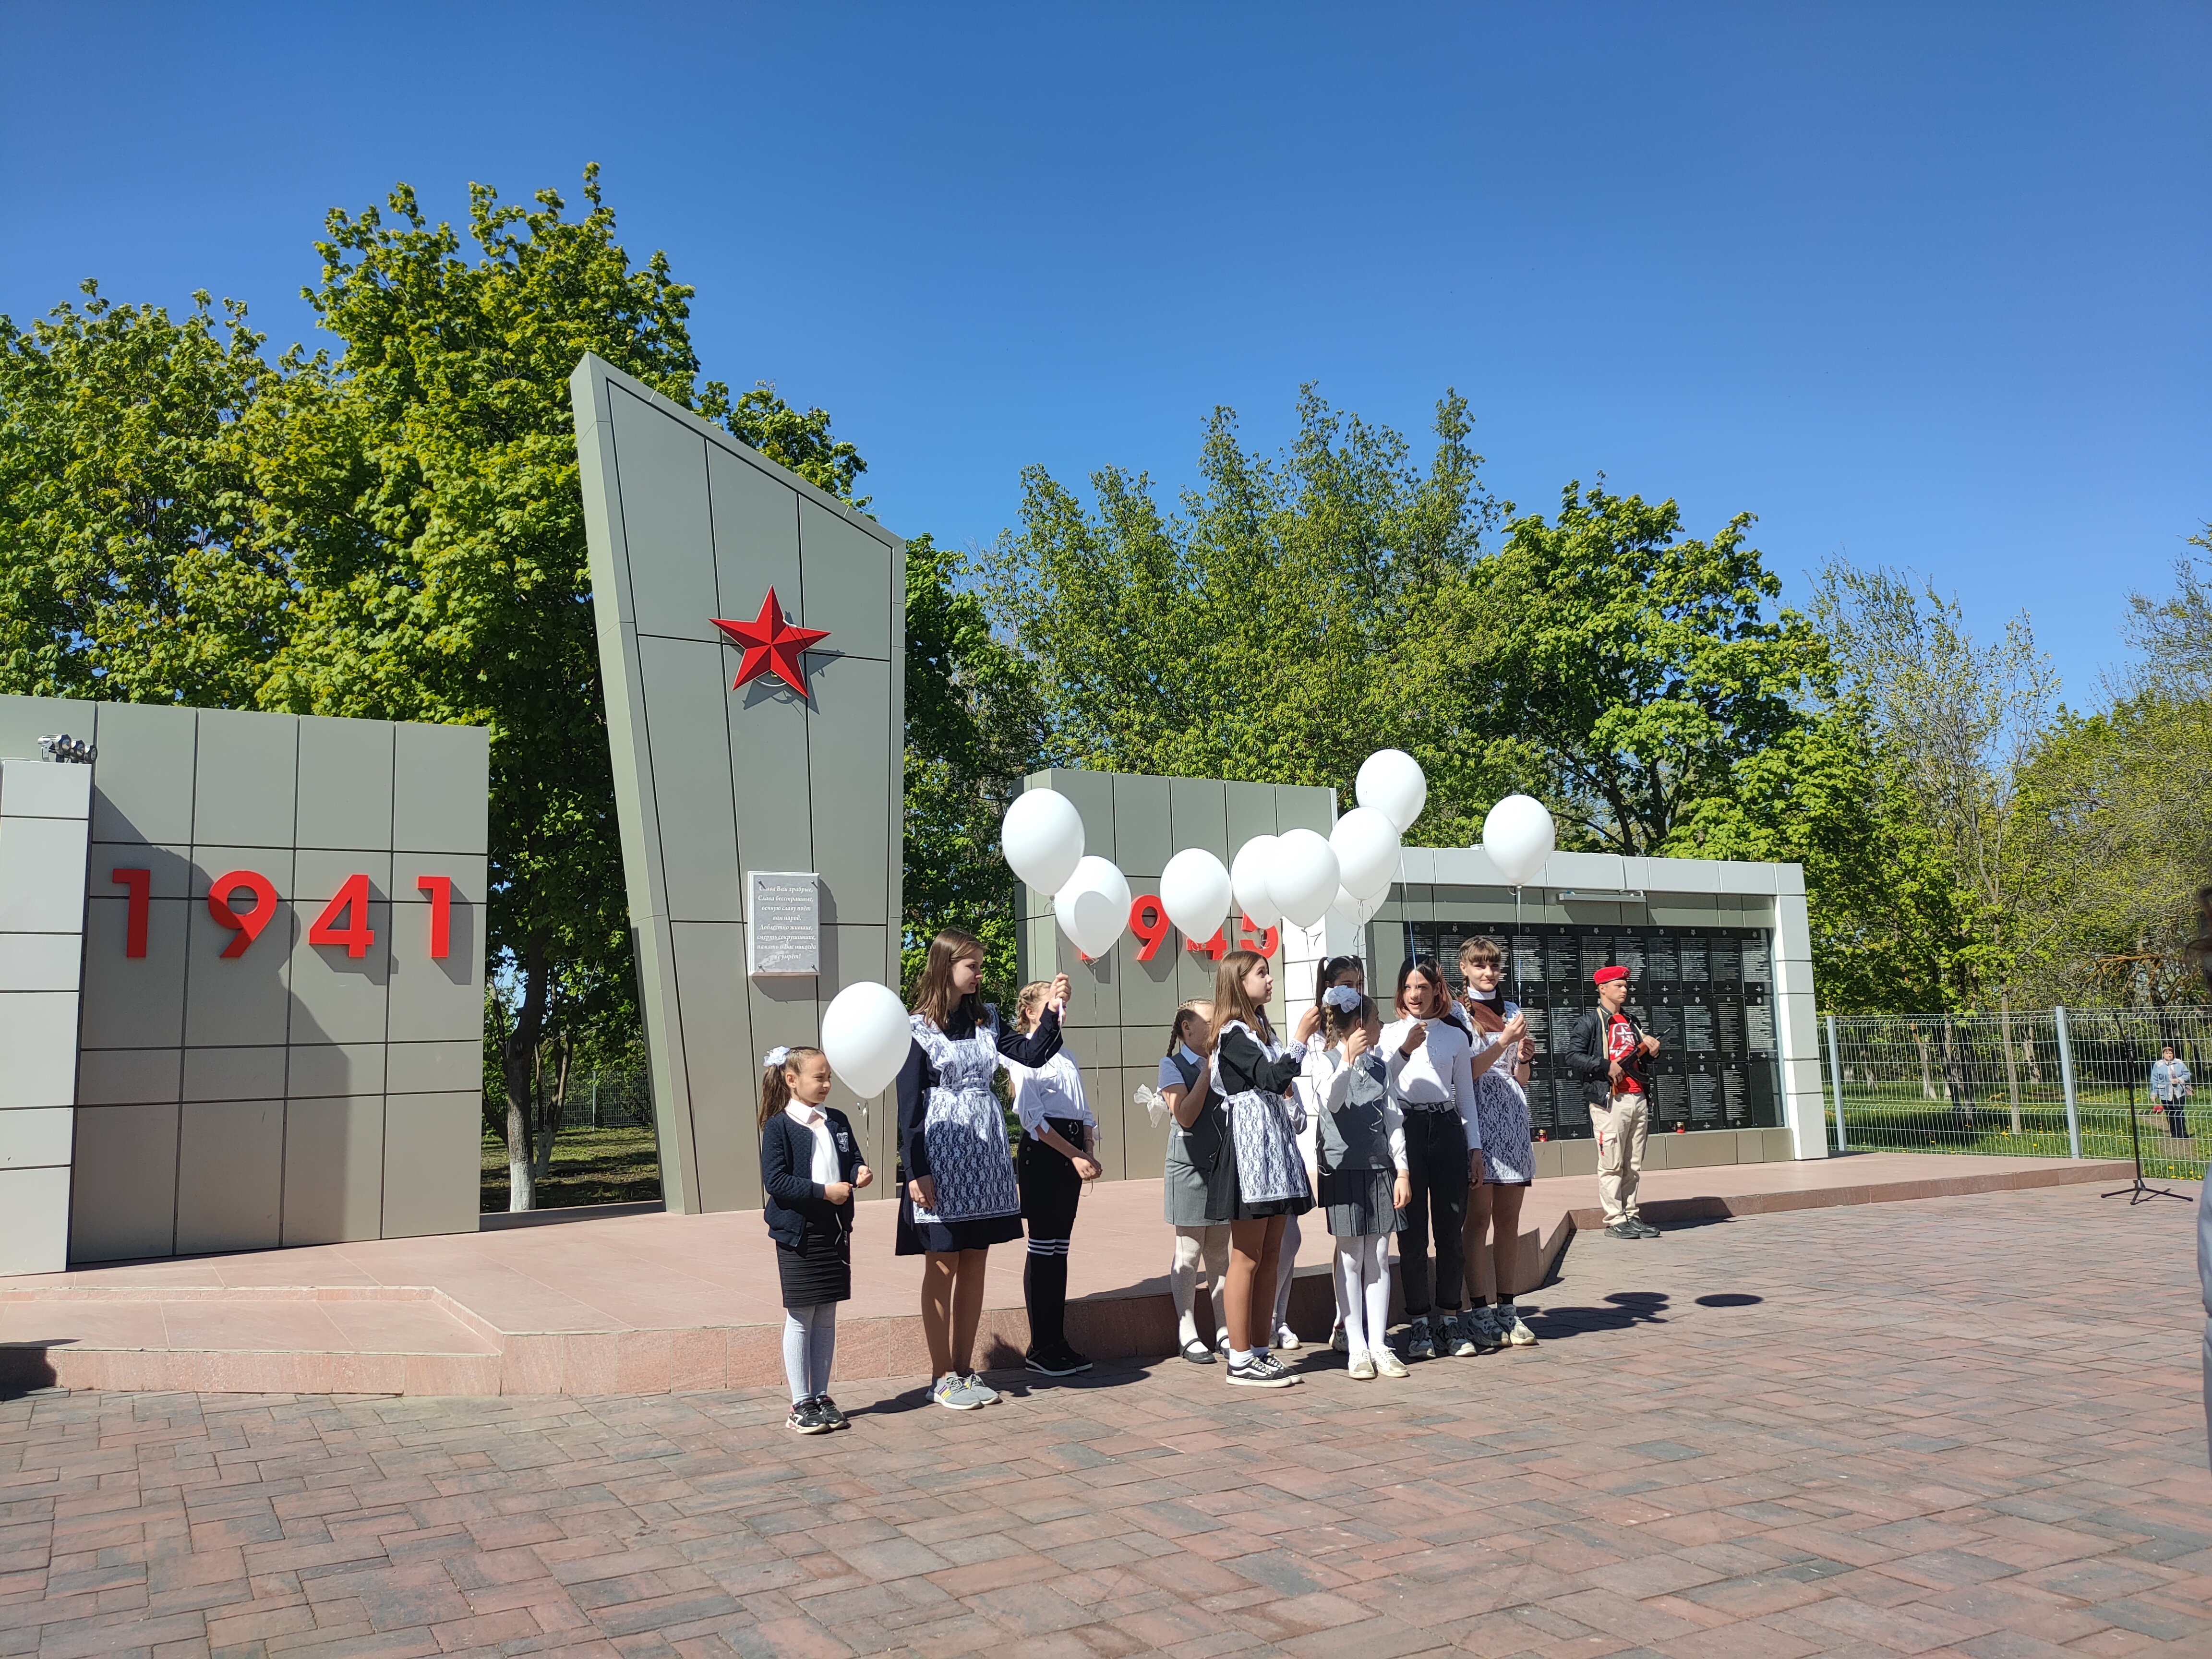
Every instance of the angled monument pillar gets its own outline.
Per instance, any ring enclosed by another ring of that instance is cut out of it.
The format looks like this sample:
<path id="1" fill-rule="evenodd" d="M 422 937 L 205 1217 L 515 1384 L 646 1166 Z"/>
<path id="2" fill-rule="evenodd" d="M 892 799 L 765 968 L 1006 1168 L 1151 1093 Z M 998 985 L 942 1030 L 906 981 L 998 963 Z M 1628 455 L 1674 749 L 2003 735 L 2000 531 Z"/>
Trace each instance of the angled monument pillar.
<path id="1" fill-rule="evenodd" d="M 682 1213 L 759 1206 L 757 1120 L 759 1058 L 775 1044 L 817 1042 L 820 1011 L 843 986 L 866 980 L 898 987 L 902 787 L 903 543 L 873 522 L 590 355 L 571 377 L 598 634 L 631 923 L 635 939 L 665 1203 Z M 889 1193 L 894 1110 L 884 1098 L 857 1102 L 841 1084 L 831 1102 L 848 1112 L 880 1178 L 869 1197 Z"/>

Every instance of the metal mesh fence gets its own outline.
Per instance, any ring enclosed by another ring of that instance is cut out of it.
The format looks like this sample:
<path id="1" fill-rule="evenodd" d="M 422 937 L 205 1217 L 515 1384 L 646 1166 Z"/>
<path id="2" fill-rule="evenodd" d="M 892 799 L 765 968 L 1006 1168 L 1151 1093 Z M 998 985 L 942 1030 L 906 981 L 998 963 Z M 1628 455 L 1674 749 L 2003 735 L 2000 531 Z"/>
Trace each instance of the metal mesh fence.
<path id="1" fill-rule="evenodd" d="M 2212 1115 L 2212 1010 L 2076 1008 L 1993 1014 L 1826 1017 L 1821 1026 L 1822 1058 L 1832 1143 L 1842 1148 L 2124 1159 L 2140 1154 L 2147 1179 L 2202 1179 Z M 2169 1045 L 2191 1079 L 2173 1102 L 2155 1097 L 2153 1067 Z"/>
<path id="2" fill-rule="evenodd" d="M 653 1127 L 653 1118 L 648 1076 L 643 1065 L 572 1076 L 561 1122 L 562 1128 Z"/>

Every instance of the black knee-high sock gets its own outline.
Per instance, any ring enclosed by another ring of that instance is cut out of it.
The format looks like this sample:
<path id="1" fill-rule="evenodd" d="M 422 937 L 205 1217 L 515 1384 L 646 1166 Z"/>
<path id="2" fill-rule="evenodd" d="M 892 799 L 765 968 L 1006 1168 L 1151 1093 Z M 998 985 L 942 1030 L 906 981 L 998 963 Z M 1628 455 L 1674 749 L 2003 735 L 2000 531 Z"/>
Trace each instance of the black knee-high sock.
<path id="1" fill-rule="evenodd" d="M 1054 1354 L 1065 1346 L 1065 1310 L 1067 1279 L 1067 1258 L 1064 1253 L 1047 1254 L 1033 1251 L 1025 1258 L 1024 1290 L 1033 1351 L 1040 1354 Z"/>

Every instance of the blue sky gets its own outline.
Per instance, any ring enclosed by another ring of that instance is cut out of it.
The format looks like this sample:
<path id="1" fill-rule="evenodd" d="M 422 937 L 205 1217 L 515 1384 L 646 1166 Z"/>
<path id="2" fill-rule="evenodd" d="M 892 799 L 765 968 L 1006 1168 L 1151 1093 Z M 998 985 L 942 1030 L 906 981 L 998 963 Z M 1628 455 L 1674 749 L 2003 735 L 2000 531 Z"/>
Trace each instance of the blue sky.
<path id="1" fill-rule="evenodd" d="M 122 7 L 92 40 L 70 9 L 7 3 L 0 11 L 15 72 L 0 110 L 0 308 L 22 324 L 97 275 L 110 297 L 182 305 L 196 286 L 245 299 L 277 344 L 313 334 L 300 288 L 325 209 L 377 202 L 398 179 L 458 220 L 471 179 L 518 198 L 598 161 L 633 256 L 662 246 L 698 293 L 694 333 L 709 374 L 826 407 L 868 459 L 876 512 L 895 530 L 983 543 L 1016 518 L 1018 468 L 1039 461 L 1069 482 L 1109 463 L 1188 483 L 1206 410 L 1233 404 L 1252 442 L 1282 441 L 1299 382 L 1417 441 L 1445 386 L 1470 398 L 1493 490 L 1546 511 L 1570 477 L 1679 501 L 1698 534 L 1741 509 L 1794 598 L 1826 556 L 1912 566 L 1959 594 L 1980 633 L 2024 606 L 2076 702 L 2092 701 L 2132 586 L 2159 587 L 2212 503 L 2212 9 L 2200 4 L 952 7 Z"/>

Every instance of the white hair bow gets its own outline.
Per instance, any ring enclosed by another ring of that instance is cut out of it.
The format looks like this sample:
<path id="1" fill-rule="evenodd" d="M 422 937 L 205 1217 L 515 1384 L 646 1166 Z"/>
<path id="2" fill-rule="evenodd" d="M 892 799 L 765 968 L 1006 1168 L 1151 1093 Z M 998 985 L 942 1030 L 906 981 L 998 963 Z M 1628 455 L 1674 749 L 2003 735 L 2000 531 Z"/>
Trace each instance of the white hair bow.
<path id="1" fill-rule="evenodd" d="M 1133 1103 L 1142 1107 L 1146 1110 L 1152 1124 L 1156 1127 L 1162 1122 L 1169 1109 L 1168 1103 L 1163 1096 L 1154 1088 L 1149 1085 L 1140 1085 L 1136 1089 L 1133 1097 Z"/>
<path id="2" fill-rule="evenodd" d="M 1330 987 L 1323 993 L 1324 1006 L 1346 1012 L 1356 1012 L 1361 1006 L 1364 999 L 1361 992 L 1352 986 L 1340 984 Z"/>
<path id="3" fill-rule="evenodd" d="M 762 1070 L 766 1071 L 781 1066 L 787 1061 L 791 1051 L 787 1046 L 779 1045 L 769 1051 L 762 1060 Z"/>

